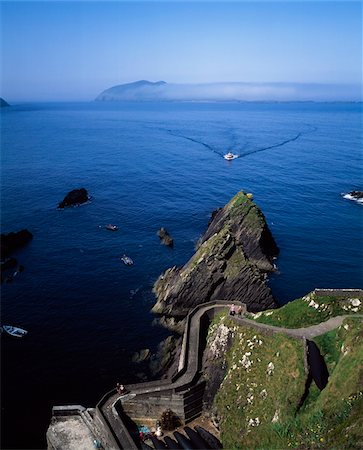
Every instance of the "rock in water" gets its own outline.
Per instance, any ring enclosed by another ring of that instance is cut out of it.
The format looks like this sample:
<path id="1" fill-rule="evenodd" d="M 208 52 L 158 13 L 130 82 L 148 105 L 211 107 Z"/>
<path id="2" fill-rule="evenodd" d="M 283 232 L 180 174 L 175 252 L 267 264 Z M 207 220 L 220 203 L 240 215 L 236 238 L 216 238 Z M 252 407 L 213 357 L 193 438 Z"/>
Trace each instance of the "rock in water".
<path id="1" fill-rule="evenodd" d="M 11 106 L 2 98 L 0 98 L 0 107 L 6 107 Z"/>
<path id="2" fill-rule="evenodd" d="M 148 349 L 143 349 L 138 352 L 135 352 L 132 357 L 132 362 L 136 363 L 140 363 L 145 361 L 148 360 L 151 354 L 150 350 Z"/>
<path id="3" fill-rule="evenodd" d="M 7 234 L 1 234 L 1 258 L 7 258 L 16 250 L 28 244 L 33 237 L 32 233 L 26 229 L 24 229 L 18 232 L 11 232 Z"/>
<path id="4" fill-rule="evenodd" d="M 165 246 L 173 247 L 173 240 L 165 228 L 164 229 L 163 227 L 158 230 L 157 235 L 158 235 L 160 239 L 162 244 L 167 245 Z"/>
<path id="5" fill-rule="evenodd" d="M 274 271 L 273 259 L 279 251 L 265 220 L 263 213 L 244 192 L 238 192 L 228 204 L 215 212 L 206 232 L 199 241 L 196 252 L 190 260 L 181 268 L 173 267 L 164 272 L 155 283 L 153 291 L 158 299 L 152 310 L 155 313 L 182 318 L 188 314 L 189 310 L 198 304 L 217 299 L 234 300 L 246 303 L 249 311 L 255 312 L 276 306 L 270 289 L 266 283 L 267 273 Z"/>
<path id="6" fill-rule="evenodd" d="M 363 197 L 363 191 L 353 191 L 349 193 L 351 194 L 350 195 L 357 199 L 362 199 Z"/>
<path id="7" fill-rule="evenodd" d="M 79 205 L 88 201 L 90 198 L 86 189 L 84 188 L 80 188 L 82 189 L 77 189 L 73 190 L 67 194 L 63 201 L 59 203 L 58 208 L 62 208 L 74 206 Z"/>

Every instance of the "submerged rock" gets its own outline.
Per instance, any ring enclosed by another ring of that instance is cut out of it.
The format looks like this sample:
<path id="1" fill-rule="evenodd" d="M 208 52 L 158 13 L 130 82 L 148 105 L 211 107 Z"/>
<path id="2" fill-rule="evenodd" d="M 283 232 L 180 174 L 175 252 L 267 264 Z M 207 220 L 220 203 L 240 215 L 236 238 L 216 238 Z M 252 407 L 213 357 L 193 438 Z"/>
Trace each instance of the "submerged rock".
<path id="1" fill-rule="evenodd" d="M 165 246 L 173 247 L 173 240 L 166 229 L 162 227 L 158 230 L 157 235 L 158 235 L 160 239 L 162 244 L 167 245 Z"/>
<path id="2" fill-rule="evenodd" d="M 82 189 L 75 189 L 69 192 L 65 197 L 62 202 L 59 203 L 58 208 L 62 208 L 80 205 L 88 201 L 90 198 L 86 189 L 84 188 L 80 188 Z"/>
<path id="3" fill-rule="evenodd" d="M 156 282 L 153 290 L 158 300 L 152 309 L 154 313 L 181 318 L 186 316 L 190 309 L 201 303 L 217 299 L 240 301 L 247 304 L 248 310 L 253 312 L 276 307 L 270 288 L 266 285 L 267 273 L 275 270 L 273 260 L 279 251 L 265 220 L 263 213 L 244 192 L 238 192 L 228 204 L 214 212 L 207 230 L 198 243 L 196 252 L 188 262 L 182 267 L 172 267 L 162 274 Z"/>
<path id="4" fill-rule="evenodd" d="M 149 359 L 151 355 L 151 353 L 149 349 L 143 349 L 138 352 L 135 352 L 132 357 L 132 362 L 136 363 L 140 363 L 145 361 Z"/>

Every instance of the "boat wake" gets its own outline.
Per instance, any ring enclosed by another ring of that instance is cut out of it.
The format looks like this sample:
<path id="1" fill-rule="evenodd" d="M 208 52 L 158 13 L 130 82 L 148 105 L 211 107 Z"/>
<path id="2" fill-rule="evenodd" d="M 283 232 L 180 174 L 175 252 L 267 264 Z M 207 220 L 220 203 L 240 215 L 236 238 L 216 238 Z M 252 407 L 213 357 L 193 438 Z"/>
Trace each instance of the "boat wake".
<path id="1" fill-rule="evenodd" d="M 240 157 L 240 158 L 253 154 L 265 151 L 276 148 L 281 147 L 291 142 L 295 141 L 301 137 L 304 133 L 303 132 L 299 132 L 297 135 L 292 138 L 288 139 L 285 140 L 279 143 L 273 145 L 252 150 L 241 154 Z"/>
<path id="2" fill-rule="evenodd" d="M 311 129 L 304 131 L 300 131 L 294 136 L 272 145 L 262 147 L 243 152 L 236 154 L 234 159 L 241 158 L 257 153 L 266 151 L 284 146 L 299 139 L 303 135 L 317 130 L 318 128 L 307 125 Z M 225 159 L 225 153 L 217 149 L 211 145 L 203 141 L 197 139 L 177 132 L 169 129 L 164 130 L 170 135 L 184 139 L 201 145 L 221 157 Z"/>
<path id="3" fill-rule="evenodd" d="M 194 138 L 177 133 L 174 131 L 169 129 L 165 130 L 171 135 L 177 137 L 179 137 L 192 142 L 199 144 L 203 146 L 214 153 L 222 157 L 224 156 L 224 154 L 205 142 L 198 140 Z"/>

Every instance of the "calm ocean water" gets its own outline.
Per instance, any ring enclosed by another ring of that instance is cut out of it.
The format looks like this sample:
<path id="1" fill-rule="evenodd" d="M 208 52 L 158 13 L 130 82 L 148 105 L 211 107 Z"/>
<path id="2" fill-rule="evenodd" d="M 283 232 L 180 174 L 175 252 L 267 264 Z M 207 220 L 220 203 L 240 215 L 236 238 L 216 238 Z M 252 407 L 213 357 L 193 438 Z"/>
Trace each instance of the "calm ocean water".
<path id="1" fill-rule="evenodd" d="M 129 361 L 133 352 L 144 347 L 155 349 L 159 341 L 169 334 L 166 330 L 152 325 L 152 284 L 161 272 L 172 265 L 182 265 L 192 255 L 197 239 L 206 228 L 211 211 L 223 205 L 240 189 L 253 192 L 256 203 L 262 208 L 281 251 L 277 263 L 280 273 L 271 277 L 270 284 L 279 303 L 285 303 L 317 287 L 362 287 L 363 207 L 341 197 L 341 193 L 363 188 L 362 171 L 362 104 L 266 104 L 262 103 L 220 104 L 165 103 L 121 104 L 84 103 L 80 104 L 31 104 L 15 106 L 1 111 L 2 233 L 28 228 L 35 235 L 32 243 L 17 255 L 25 270 L 12 284 L 2 284 L 2 322 L 23 327 L 30 332 L 24 340 L 2 336 L 2 392 L 3 448 L 45 448 L 45 432 L 50 418 L 52 405 L 74 403 L 92 406 L 118 381 L 134 381 L 138 369 Z M 84 186 L 94 198 L 88 205 L 59 212 L 55 207 L 69 190 Z M 176 242 L 173 250 L 161 246 L 155 232 L 162 226 L 166 227 Z M 118 259 L 124 252 L 135 260 L 134 267 L 126 267 Z M 240 153 L 239 159 L 227 163 L 221 156 L 228 151 Z M 98 227 L 109 223 L 117 224 L 121 228 L 114 234 Z"/>

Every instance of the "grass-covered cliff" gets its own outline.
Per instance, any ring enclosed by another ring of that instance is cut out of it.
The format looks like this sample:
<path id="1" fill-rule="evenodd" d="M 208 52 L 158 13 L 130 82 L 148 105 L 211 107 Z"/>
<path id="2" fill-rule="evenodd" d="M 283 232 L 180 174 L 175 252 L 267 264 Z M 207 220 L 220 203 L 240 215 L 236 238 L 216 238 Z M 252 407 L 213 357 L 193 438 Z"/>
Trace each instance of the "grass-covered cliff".
<path id="1" fill-rule="evenodd" d="M 258 311 L 276 306 L 271 291 L 266 282 L 266 274 L 274 270 L 273 257 L 277 255 L 278 250 L 262 212 L 249 196 L 243 192 L 239 192 L 223 207 L 213 213 L 212 218 L 207 230 L 200 240 L 195 253 L 192 257 L 184 266 L 179 268 L 175 267 L 169 269 L 161 275 L 154 285 L 154 289 L 157 299 L 153 312 L 169 316 L 185 317 L 189 310 L 198 304 L 217 299 L 232 300 L 239 300 L 245 302 L 251 311 Z"/>
<path id="2" fill-rule="evenodd" d="M 357 314 L 363 314 L 363 297 L 362 293 L 354 292 L 350 296 L 337 294 L 333 295 L 321 295 L 314 291 L 299 299 L 295 300 L 277 309 L 272 310 L 268 310 L 254 314 L 247 314 L 247 317 L 255 320 L 261 323 L 289 328 L 299 328 L 317 324 L 339 315 Z"/>
<path id="3" fill-rule="evenodd" d="M 308 375 L 304 367 L 304 341 L 281 334 L 266 335 L 246 326 L 240 326 L 224 314 L 216 318 L 209 329 L 207 348 L 204 359 L 206 381 L 213 385 L 216 394 L 211 401 L 211 409 L 220 428 L 224 449 L 285 449 L 289 448 L 306 449 L 320 448 L 324 449 L 363 448 L 363 394 L 363 328 L 362 319 L 355 311 L 339 327 L 314 339 L 328 366 L 329 378 L 327 385 L 321 392 L 313 382 L 307 385 Z M 328 303 L 333 315 L 340 314 L 341 300 L 332 298 Z M 315 318 L 305 319 L 305 327 L 317 322 Z M 221 385 L 216 387 L 216 381 Z"/>

